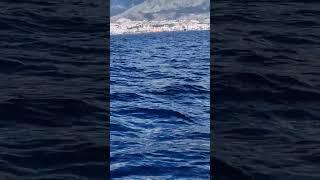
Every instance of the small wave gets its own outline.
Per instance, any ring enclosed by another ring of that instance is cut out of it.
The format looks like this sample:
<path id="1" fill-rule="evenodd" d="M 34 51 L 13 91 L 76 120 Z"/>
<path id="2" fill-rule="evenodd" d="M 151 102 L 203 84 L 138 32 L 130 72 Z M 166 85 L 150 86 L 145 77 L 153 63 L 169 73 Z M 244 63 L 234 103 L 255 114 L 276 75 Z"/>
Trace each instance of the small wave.
<path id="1" fill-rule="evenodd" d="M 158 109 L 146 108 L 135 108 L 133 109 L 121 110 L 115 111 L 115 114 L 119 114 L 124 115 L 129 114 L 133 116 L 139 117 L 150 118 L 158 118 L 165 119 L 176 118 L 181 119 L 192 122 L 191 118 L 177 111 L 173 110 L 157 108 Z"/>
<path id="2" fill-rule="evenodd" d="M 0 73 L 6 73 L 4 74 L 11 73 L 16 72 L 16 71 L 25 66 L 26 65 L 19 61 L 9 60 L 0 60 Z"/>

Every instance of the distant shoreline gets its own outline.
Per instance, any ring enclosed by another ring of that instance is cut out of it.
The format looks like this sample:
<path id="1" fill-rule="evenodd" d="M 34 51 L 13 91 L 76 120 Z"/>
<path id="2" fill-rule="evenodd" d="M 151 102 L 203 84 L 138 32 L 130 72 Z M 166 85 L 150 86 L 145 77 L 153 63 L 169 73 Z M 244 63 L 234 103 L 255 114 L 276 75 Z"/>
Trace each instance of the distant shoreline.
<path id="1" fill-rule="evenodd" d="M 210 23 L 208 19 L 202 20 L 176 20 L 154 21 L 133 21 L 126 19 L 122 19 L 120 20 L 115 22 L 111 22 L 110 25 L 110 35 L 141 34 L 157 33 L 162 32 L 178 32 L 195 31 L 199 31 L 210 30 Z"/>
<path id="2" fill-rule="evenodd" d="M 116 36 L 131 35 L 145 35 L 143 34 L 147 35 L 151 34 L 164 33 L 176 33 L 191 32 L 198 32 L 207 31 L 211 31 L 209 30 L 188 30 L 184 31 L 167 31 L 151 32 L 147 32 L 131 33 L 115 34 L 111 34 L 110 32 L 110 36 Z"/>

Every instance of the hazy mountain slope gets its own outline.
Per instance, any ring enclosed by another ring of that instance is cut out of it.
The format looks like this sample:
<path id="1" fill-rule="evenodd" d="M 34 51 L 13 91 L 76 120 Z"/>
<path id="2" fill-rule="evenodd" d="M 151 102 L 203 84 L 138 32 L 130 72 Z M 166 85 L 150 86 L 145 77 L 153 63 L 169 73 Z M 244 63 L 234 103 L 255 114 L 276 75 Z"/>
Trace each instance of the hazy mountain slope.
<path id="1" fill-rule="evenodd" d="M 209 18 L 210 14 L 209 15 L 210 9 L 210 0 L 145 0 L 144 2 L 133 7 L 118 15 L 112 17 L 112 21 L 114 21 L 121 18 L 125 18 L 133 20 L 156 20 L 179 19 L 198 19 Z"/>
<path id="2" fill-rule="evenodd" d="M 143 2 L 145 1 L 143 0 L 111 0 L 110 3 L 111 7 L 110 5 L 110 15 L 113 16 L 117 15 L 129 9 L 134 6 Z"/>

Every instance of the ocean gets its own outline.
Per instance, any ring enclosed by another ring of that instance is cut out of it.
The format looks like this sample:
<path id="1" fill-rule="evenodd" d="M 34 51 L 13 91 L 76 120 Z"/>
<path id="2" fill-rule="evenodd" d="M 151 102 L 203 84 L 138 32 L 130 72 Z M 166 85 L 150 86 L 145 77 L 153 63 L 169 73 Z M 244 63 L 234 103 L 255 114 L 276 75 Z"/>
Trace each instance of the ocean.
<path id="1" fill-rule="evenodd" d="M 22 0 L 16 1 L 2 0 L 0 4 L 0 47 L 1 51 L 0 66 L 0 179 L 22 179 L 26 180 L 49 179 L 66 180 L 91 179 L 106 179 L 109 167 L 107 155 L 108 149 L 108 101 L 107 97 L 108 85 L 107 27 L 108 23 L 105 13 L 106 1 L 98 1 L 91 2 L 79 0 L 72 0 L 68 1 L 58 0 L 47 2 L 40 0 Z"/>
<path id="2" fill-rule="evenodd" d="M 273 1 L 227 1 L 223 0 L 213 2 L 212 16 L 211 43 L 212 51 L 212 95 L 213 103 L 211 111 L 213 116 L 212 133 L 213 144 L 212 163 L 212 175 L 218 180 L 298 180 L 305 179 L 309 180 L 320 179 L 320 147 L 320 75 L 319 71 L 320 67 L 320 18 L 320 6 L 319 1 L 301 1 L 295 0 Z"/>
<path id="3" fill-rule="evenodd" d="M 111 36 L 110 76 L 111 82 L 110 126 L 111 164 L 111 179 L 209 179 L 210 175 L 210 59 L 210 31 L 195 31 L 193 32 L 168 32 L 133 35 L 121 35 Z"/>
<path id="4" fill-rule="evenodd" d="M 211 138 L 213 145 L 211 156 L 211 172 L 215 179 L 232 180 L 281 180 L 320 179 L 319 166 L 320 122 L 320 77 L 319 70 L 320 44 L 320 3 L 314 0 L 302 1 L 297 0 L 269 1 L 258 0 L 234 1 L 217 0 L 213 3 L 211 34 L 211 102 Z M 21 0 L 17 1 L 3 0 L 0 4 L 0 47 L 1 51 L 0 64 L 0 179 L 107 179 L 109 166 L 108 107 L 108 26 L 105 0 L 86 1 L 82 0 L 58 0 L 47 2 L 39 0 Z M 157 179 L 209 179 L 209 167 L 209 81 L 208 32 L 182 32 L 184 33 L 115 36 L 111 38 L 113 55 L 118 61 L 111 60 L 111 91 L 112 95 L 111 108 L 111 165 L 112 177 L 122 179 L 144 178 Z"/>

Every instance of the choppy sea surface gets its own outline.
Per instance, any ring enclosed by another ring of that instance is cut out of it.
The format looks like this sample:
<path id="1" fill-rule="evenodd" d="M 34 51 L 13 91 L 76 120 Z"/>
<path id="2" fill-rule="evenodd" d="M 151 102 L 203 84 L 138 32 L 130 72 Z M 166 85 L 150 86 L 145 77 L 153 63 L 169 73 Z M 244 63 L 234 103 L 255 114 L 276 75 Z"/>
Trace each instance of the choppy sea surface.
<path id="1" fill-rule="evenodd" d="M 212 22 L 212 55 L 213 61 L 212 76 L 213 104 L 212 108 L 213 116 L 213 140 L 214 146 L 213 151 L 212 172 L 216 179 L 231 180 L 267 180 L 298 180 L 305 179 L 309 180 L 320 179 L 320 60 L 320 6 L 319 1 L 303 1 L 295 0 L 273 1 L 227 1 L 223 0 L 213 3 Z"/>
<path id="2" fill-rule="evenodd" d="M 107 22 L 105 14 L 106 1 L 58 0 L 53 1 L 31 0 L 21 0 L 17 1 L 3 0 L 0 3 L 0 47 L 1 51 L 0 64 L 0 179 L 24 179 L 28 180 L 41 179 L 59 179 L 63 180 L 82 179 L 105 179 L 108 171 L 107 146 L 108 141 L 107 112 L 107 40 Z"/>
<path id="3" fill-rule="evenodd" d="M 209 31 L 200 31 L 198 32 L 179 32 L 132 35 L 123 35 L 111 36 L 111 63 L 110 67 L 111 89 L 111 119 L 110 124 L 111 132 L 111 179 L 209 179 L 210 171 L 210 96 L 209 84 L 210 78 L 210 62 Z"/>

